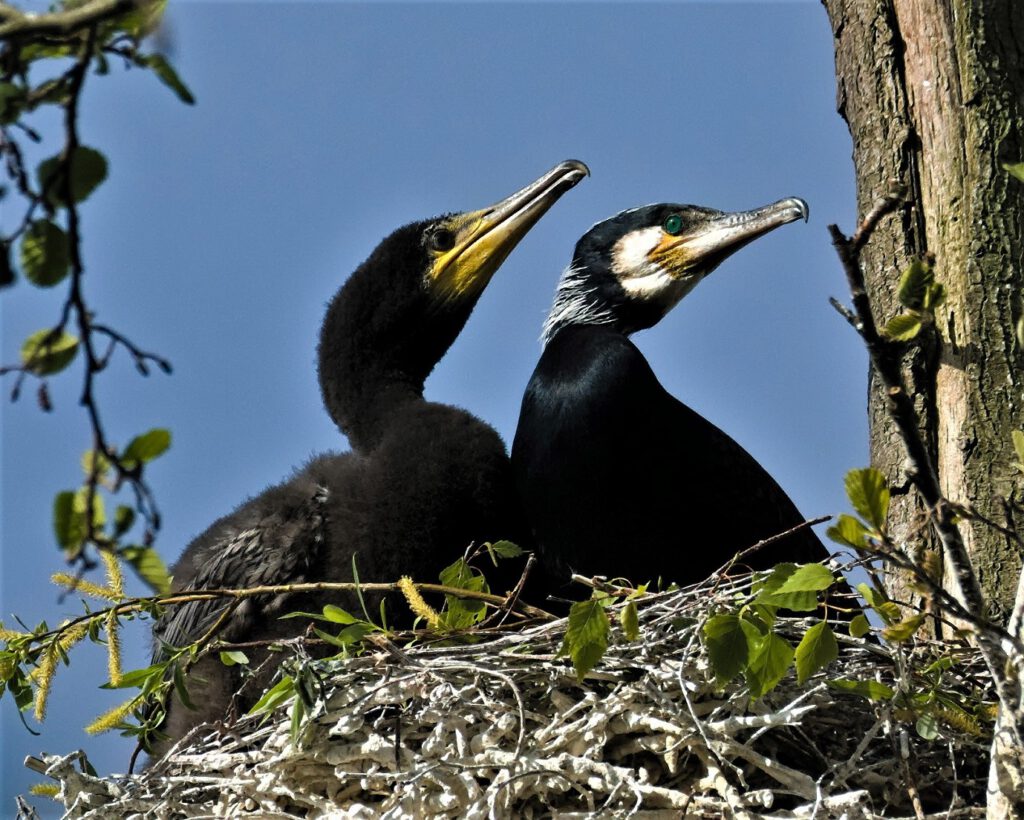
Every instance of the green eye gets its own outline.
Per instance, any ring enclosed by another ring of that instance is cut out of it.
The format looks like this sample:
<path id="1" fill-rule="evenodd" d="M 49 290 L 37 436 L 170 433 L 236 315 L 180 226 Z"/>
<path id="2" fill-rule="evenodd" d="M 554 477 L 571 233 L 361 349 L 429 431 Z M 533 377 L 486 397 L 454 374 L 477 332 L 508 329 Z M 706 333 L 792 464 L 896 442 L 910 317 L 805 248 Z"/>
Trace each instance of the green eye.
<path id="1" fill-rule="evenodd" d="M 679 214 L 673 214 L 667 217 L 663 225 L 663 229 L 665 233 L 672 235 L 678 235 L 682 228 L 682 220 Z"/>

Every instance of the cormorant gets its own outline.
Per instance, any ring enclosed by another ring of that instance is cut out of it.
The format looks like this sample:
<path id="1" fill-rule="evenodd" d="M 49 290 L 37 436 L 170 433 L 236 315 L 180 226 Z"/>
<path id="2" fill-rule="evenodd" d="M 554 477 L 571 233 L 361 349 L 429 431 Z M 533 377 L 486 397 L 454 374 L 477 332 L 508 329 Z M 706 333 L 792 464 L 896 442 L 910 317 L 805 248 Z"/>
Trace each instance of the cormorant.
<path id="1" fill-rule="evenodd" d="M 685 584 L 703 580 L 736 553 L 805 520 L 775 480 L 732 438 L 667 392 L 629 336 L 656 323 L 731 253 L 772 229 L 808 215 L 806 202 L 792 197 L 749 212 L 729 213 L 691 205 L 657 204 L 628 210 L 595 225 L 578 241 L 571 264 L 562 275 L 543 333 L 544 351 L 525 392 L 511 456 L 517 485 L 542 567 L 563 587 L 573 573 Z M 828 552 L 813 532 L 806 528 L 749 556 L 742 564 L 762 569 L 784 560 L 808 562 L 828 557 Z"/>
<path id="2" fill-rule="evenodd" d="M 315 581 L 352 582 L 352 556 L 357 553 L 361 581 L 395 581 L 402 575 L 431 580 L 473 542 L 521 537 L 521 526 L 508 457 L 499 433 L 463 409 L 424 400 L 424 380 L 458 335 L 490 278 L 527 231 L 567 191 L 589 173 L 584 163 L 566 160 L 518 192 L 485 210 L 444 216 L 403 226 L 386 238 L 343 285 L 327 307 L 318 349 L 319 378 L 326 409 L 353 446 L 353 452 L 318 456 L 288 480 L 247 501 L 190 543 L 174 569 L 174 590 L 247 587 Z M 166 647 L 184 647 L 217 627 L 219 638 L 233 643 L 293 638 L 306 628 L 302 619 L 278 619 L 288 611 L 318 611 L 328 602 L 358 612 L 354 595 L 324 593 L 247 598 L 225 615 L 225 600 L 196 602 L 167 608 L 154 627 L 156 659 L 166 658 Z M 186 709 L 176 694 L 170 698 L 162 731 L 167 737 L 152 746 L 156 756 L 197 724 L 224 719 L 243 679 L 237 667 L 227 667 L 215 656 L 202 656 L 189 672 L 188 682 L 194 709 Z M 244 710 L 256 700 L 276 665 L 260 647 L 245 650 L 257 672 L 235 705 Z"/>

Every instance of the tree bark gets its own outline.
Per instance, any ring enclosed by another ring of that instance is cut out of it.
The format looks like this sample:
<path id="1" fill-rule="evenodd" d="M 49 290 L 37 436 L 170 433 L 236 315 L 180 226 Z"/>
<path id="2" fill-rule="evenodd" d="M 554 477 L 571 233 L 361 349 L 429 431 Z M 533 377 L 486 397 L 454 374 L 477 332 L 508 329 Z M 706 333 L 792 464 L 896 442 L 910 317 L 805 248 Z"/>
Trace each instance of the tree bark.
<path id="1" fill-rule="evenodd" d="M 1004 171 L 1002 163 L 1024 160 L 1024 4 L 1017 0 L 824 0 L 835 38 L 838 108 L 852 134 L 861 214 L 896 182 L 908 189 L 908 206 L 882 223 L 863 254 L 869 293 L 881 324 L 900 311 L 895 295 L 900 273 L 912 259 L 934 254 L 937 279 L 947 286 L 948 299 L 937 317 L 938 334 L 907 353 L 905 370 L 947 499 L 970 507 L 990 520 L 1005 524 L 1008 509 L 1021 500 L 1021 481 L 1009 432 L 1024 425 L 1021 378 L 1024 352 L 1014 330 L 1024 307 L 1024 186 Z M 906 489 L 903 448 L 886 413 L 884 399 L 873 380 L 868 389 L 872 460 L 895 488 L 890 527 L 896 539 L 912 545 L 928 534 L 919 502 Z M 960 526 L 994 616 L 1005 622 L 1013 603 L 1022 561 L 1017 546 L 994 528 L 967 519 Z M 899 580 L 893 592 L 905 600 L 913 595 Z"/>

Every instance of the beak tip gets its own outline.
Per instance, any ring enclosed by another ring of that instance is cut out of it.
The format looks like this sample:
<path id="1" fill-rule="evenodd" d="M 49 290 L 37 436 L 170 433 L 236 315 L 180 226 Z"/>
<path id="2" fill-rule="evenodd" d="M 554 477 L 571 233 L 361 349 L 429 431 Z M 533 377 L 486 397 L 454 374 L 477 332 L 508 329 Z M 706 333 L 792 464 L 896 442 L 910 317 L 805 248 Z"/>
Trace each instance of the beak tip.
<path id="1" fill-rule="evenodd" d="M 575 183 L 590 175 L 590 170 L 588 166 L 581 161 L 573 159 L 563 161 L 559 166 L 570 180 Z"/>
<path id="2" fill-rule="evenodd" d="M 809 206 L 807 202 L 801 198 L 797 197 L 791 197 L 787 201 L 793 205 L 805 222 L 809 222 Z"/>

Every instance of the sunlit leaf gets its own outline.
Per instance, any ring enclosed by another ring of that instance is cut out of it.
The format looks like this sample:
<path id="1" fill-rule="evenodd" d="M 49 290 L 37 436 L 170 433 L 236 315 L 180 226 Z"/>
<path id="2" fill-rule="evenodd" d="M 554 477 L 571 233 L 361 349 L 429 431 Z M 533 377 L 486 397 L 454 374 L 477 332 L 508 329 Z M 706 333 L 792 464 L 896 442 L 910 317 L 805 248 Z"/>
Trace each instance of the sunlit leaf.
<path id="1" fill-rule="evenodd" d="M 885 336 L 895 341 L 908 341 L 916 337 L 922 329 L 924 320 L 921 314 L 916 312 L 906 312 L 893 317 L 885 326 L 882 331 Z"/>
<path id="2" fill-rule="evenodd" d="M 748 642 L 748 663 L 743 671 L 752 697 L 757 698 L 772 690 L 786 673 L 794 658 L 794 649 L 787 641 L 772 631 L 755 637 L 754 632 L 743 624 Z"/>
<path id="3" fill-rule="evenodd" d="M 849 514 L 840 514 L 836 524 L 827 529 L 826 534 L 831 540 L 837 543 L 858 549 L 862 549 L 865 545 L 865 541 L 868 535 L 868 531 L 859 520 Z"/>
<path id="4" fill-rule="evenodd" d="M 827 622 L 822 621 L 809 628 L 796 648 L 795 653 L 795 664 L 797 673 L 798 683 L 802 684 L 816 672 L 826 666 L 838 657 L 838 646 L 835 636 Z"/>
<path id="5" fill-rule="evenodd" d="M 169 430 L 161 428 L 154 428 L 132 439 L 126 447 L 121 455 L 122 460 L 129 463 L 148 462 L 158 457 L 168 449 L 171 443 L 171 435 Z"/>
<path id="6" fill-rule="evenodd" d="M 870 630 L 870 623 L 865 615 L 859 613 L 850 621 L 849 628 L 849 632 L 852 637 L 859 638 L 867 634 Z"/>
<path id="7" fill-rule="evenodd" d="M 68 238 L 61 228 L 49 220 L 35 220 L 27 229 L 21 241 L 19 262 L 26 279 L 40 287 L 50 287 L 59 283 L 67 276 L 69 269 L 69 257 Z"/>
<path id="8" fill-rule="evenodd" d="M 323 606 L 322 610 L 324 619 L 330 622 L 345 625 L 356 623 L 357 619 L 349 613 L 336 605 L 328 604 Z"/>
<path id="9" fill-rule="evenodd" d="M 878 530 L 884 533 L 890 500 L 890 493 L 883 474 L 878 470 L 871 467 L 851 470 L 845 476 L 845 487 L 847 495 L 855 509 L 865 520 Z"/>
<path id="10" fill-rule="evenodd" d="M 622 626 L 624 634 L 627 640 L 634 641 L 638 639 L 640 635 L 637 607 L 635 601 L 629 601 L 622 610 L 620 616 L 620 622 Z"/>
<path id="11" fill-rule="evenodd" d="M 926 617 L 926 613 L 920 613 L 900 622 L 891 624 L 883 629 L 881 634 L 886 641 L 899 643 L 908 639 L 914 635 L 920 627 Z"/>
<path id="12" fill-rule="evenodd" d="M 897 296 L 901 304 L 905 307 L 912 310 L 921 310 L 924 304 L 925 295 L 928 289 L 934 282 L 934 271 L 928 263 L 922 260 L 915 260 L 903 271 L 898 289 Z"/>
<path id="13" fill-rule="evenodd" d="M 523 550 L 516 544 L 507 540 L 500 540 L 490 544 L 489 549 L 495 553 L 498 557 L 507 559 L 517 557 L 523 554 Z"/>
<path id="14" fill-rule="evenodd" d="M 65 331 L 50 339 L 52 332 L 49 328 L 32 333 L 23 343 L 21 349 L 21 363 L 34 373 L 41 376 L 56 374 L 66 368 L 74 359 L 79 347 L 79 339 Z"/>
<path id="15" fill-rule="evenodd" d="M 249 658 L 244 652 L 237 650 L 231 650 L 229 651 L 222 651 L 218 654 L 222 664 L 229 667 L 241 664 L 245 665 L 249 663 Z"/>
<path id="16" fill-rule="evenodd" d="M 1019 163 L 1002 163 L 1002 167 L 1006 170 L 1013 176 L 1024 183 L 1024 162 Z"/>
<path id="17" fill-rule="evenodd" d="M 195 99 L 188 87 L 183 83 L 176 71 L 169 63 L 163 55 L 157 54 L 136 56 L 136 62 L 151 69 L 160 80 L 175 93 L 182 102 L 191 105 L 195 103 Z"/>
<path id="18" fill-rule="evenodd" d="M 133 545 L 122 549 L 120 553 L 133 569 L 142 581 L 158 594 L 165 594 L 170 592 L 171 578 L 167 567 L 157 551 L 152 548 Z"/>
<path id="19" fill-rule="evenodd" d="M 915 725 L 916 730 L 920 737 L 926 740 L 935 740 L 938 736 L 938 720 L 935 715 L 929 713 L 925 713 L 918 718 Z"/>
<path id="20" fill-rule="evenodd" d="M 569 655 L 577 675 L 581 680 L 598 662 L 606 650 L 610 624 L 604 607 L 597 599 L 572 603 L 568 620 L 568 625 L 561 652 Z"/>
<path id="21" fill-rule="evenodd" d="M 859 695 L 873 701 L 887 700 L 892 698 L 894 694 L 894 689 L 880 682 L 872 680 L 862 680 L 837 679 L 827 681 L 827 685 L 834 689 Z"/>

